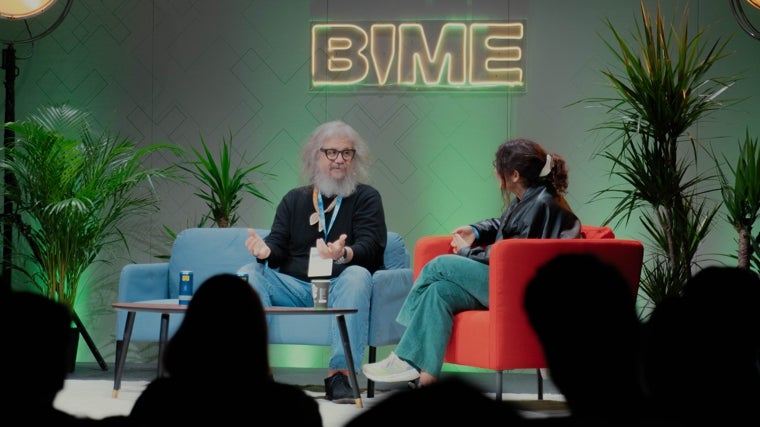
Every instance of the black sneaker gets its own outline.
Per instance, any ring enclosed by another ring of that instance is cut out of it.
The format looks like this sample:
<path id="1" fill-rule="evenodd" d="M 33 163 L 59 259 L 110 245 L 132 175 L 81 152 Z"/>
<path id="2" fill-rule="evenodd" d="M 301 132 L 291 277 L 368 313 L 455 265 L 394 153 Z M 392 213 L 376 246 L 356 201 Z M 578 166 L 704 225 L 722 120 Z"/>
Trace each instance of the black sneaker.
<path id="1" fill-rule="evenodd" d="M 325 397 L 329 400 L 335 403 L 354 403 L 355 401 L 354 395 L 347 376 L 340 372 L 337 372 L 336 374 L 324 379 L 325 387 Z"/>

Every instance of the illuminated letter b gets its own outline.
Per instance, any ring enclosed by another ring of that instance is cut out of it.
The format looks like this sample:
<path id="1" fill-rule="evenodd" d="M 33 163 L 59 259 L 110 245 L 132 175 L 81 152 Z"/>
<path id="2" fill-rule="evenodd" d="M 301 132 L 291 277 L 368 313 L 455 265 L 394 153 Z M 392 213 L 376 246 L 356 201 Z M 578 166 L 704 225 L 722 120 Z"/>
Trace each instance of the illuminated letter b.
<path id="1" fill-rule="evenodd" d="M 361 28 L 355 25 L 347 24 L 338 25 L 322 24 L 315 24 L 312 28 L 311 64 L 312 86 L 356 84 L 366 78 L 369 70 L 369 64 L 365 53 L 368 43 L 367 33 Z"/>

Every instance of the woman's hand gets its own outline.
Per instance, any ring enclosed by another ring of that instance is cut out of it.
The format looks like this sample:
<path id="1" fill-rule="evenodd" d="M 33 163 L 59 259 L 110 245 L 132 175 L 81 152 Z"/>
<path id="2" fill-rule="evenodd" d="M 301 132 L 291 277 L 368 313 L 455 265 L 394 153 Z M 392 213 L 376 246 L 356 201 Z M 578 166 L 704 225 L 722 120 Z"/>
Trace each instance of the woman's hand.
<path id="1" fill-rule="evenodd" d="M 464 237 L 456 231 L 452 233 L 452 239 L 451 244 L 452 250 L 454 254 L 458 253 L 460 249 L 470 247 L 471 243 Z M 474 233 L 471 240 L 474 242 Z"/>

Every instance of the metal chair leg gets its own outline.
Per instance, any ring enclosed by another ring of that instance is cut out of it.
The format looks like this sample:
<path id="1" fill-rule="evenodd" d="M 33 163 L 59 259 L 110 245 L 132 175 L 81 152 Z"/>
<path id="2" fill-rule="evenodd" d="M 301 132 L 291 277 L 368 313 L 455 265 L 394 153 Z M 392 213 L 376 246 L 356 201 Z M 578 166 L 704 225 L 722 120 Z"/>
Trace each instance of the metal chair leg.
<path id="1" fill-rule="evenodd" d="M 538 394 L 538 400 L 543 400 L 543 378 L 540 369 L 536 369 L 537 376 Z"/>
<path id="2" fill-rule="evenodd" d="M 495 400 L 501 401 L 503 392 L 502 390 L 503 378 L 503 371 L 496 371 L 496 378 L 497 382 L 496 387 L 496 391 Z"/>

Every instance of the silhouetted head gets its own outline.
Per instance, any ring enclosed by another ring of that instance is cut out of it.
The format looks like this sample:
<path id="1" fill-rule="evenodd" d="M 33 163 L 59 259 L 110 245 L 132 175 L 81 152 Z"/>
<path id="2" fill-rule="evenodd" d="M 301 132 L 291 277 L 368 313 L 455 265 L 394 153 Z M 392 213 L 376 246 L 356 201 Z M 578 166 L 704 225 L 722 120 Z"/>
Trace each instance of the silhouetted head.
<path id="1" fill-rule="evenodd" d="M 267 326 L 264 309 L 259 297 L 248 282 L 232 274 L 218 274 L 204 281 L 194 294 L 188 306 L 184 319 L 176 332 L 167 345 L 165 356 L 165 367 L 171 377 L 180 377 L 205 381 L 216 381 L 226 378 L 243 383 L 242 379 L 251 380 L 262 380 L 270 377 Z M 226 374 L 221 372 L 226 367 L 234 371 Z"/>
<path id="2" fill-rule="evenodd" d="M 455 423 L 466 425 L 480 425 L 491 424 L 496 419 L 498 424 L 508 426 L 522 425 L 523 417 L 509 402 L 495 400 L 485 395 L 483 391 L 469 383 L 457 378 L 446 378 L 423 388 L 397 391 L 347 422 L 346 427 L 410 425 L 439 425 Z"/>
<path id="3" fill-rule="evenodd" d="M 10 292 L 5 295 L 0 303 L 0 324 L 4 325 L 3 350 L 4 355 L 3 360 L 6 365 L 4 386 L 12 400 L 21 404 L 35 404 L 44 407 L 51 407 L 57 393 L 63 388 L 69 365 L 72 361 L 69 355 L 70 346 L 75 344 L 72 339 L 71 325 L 72 317 L 68 308 L 44 296 L 27 292 Z"/>
<path id="4" fill-rule="evenodd" d="M 647 336 L 645 358 L 645 371 L 649 389 L 664 410 L 679 414 L 692 413 L 707 417 L 709 408 L 717 409 L 714 415 L 722 418 L 726 412 L 725 404 L 736 408 L 745 406 L 742 402 L 756 402 L 760 397 L 760 280 L 755 272 L 735 267 L 711 266 L 698 271 L 685 285 L 682 296 L 667 299 L 656 306 L 646 325 Z"/>
<path id="5" fill-rule="evenodd" d="M 524 304 L 528 318 L 536 333 L 544 351 L 551 378 L 565 398 L 572 414 L 584 416 L 601 414 L 606 411 L 613 413 L 628 405 L 634 406 L 640 404 L 643 397 L 643 389 L 640 374 L 641 327 L 636 310 L 634 296 L 622 275 L 614 265 L 603 262 L 592 254 L 563 254 L 554 258 L 538 269 L 526 288 Z M 613 396 L 604 390 L 615 390 Z"/>

